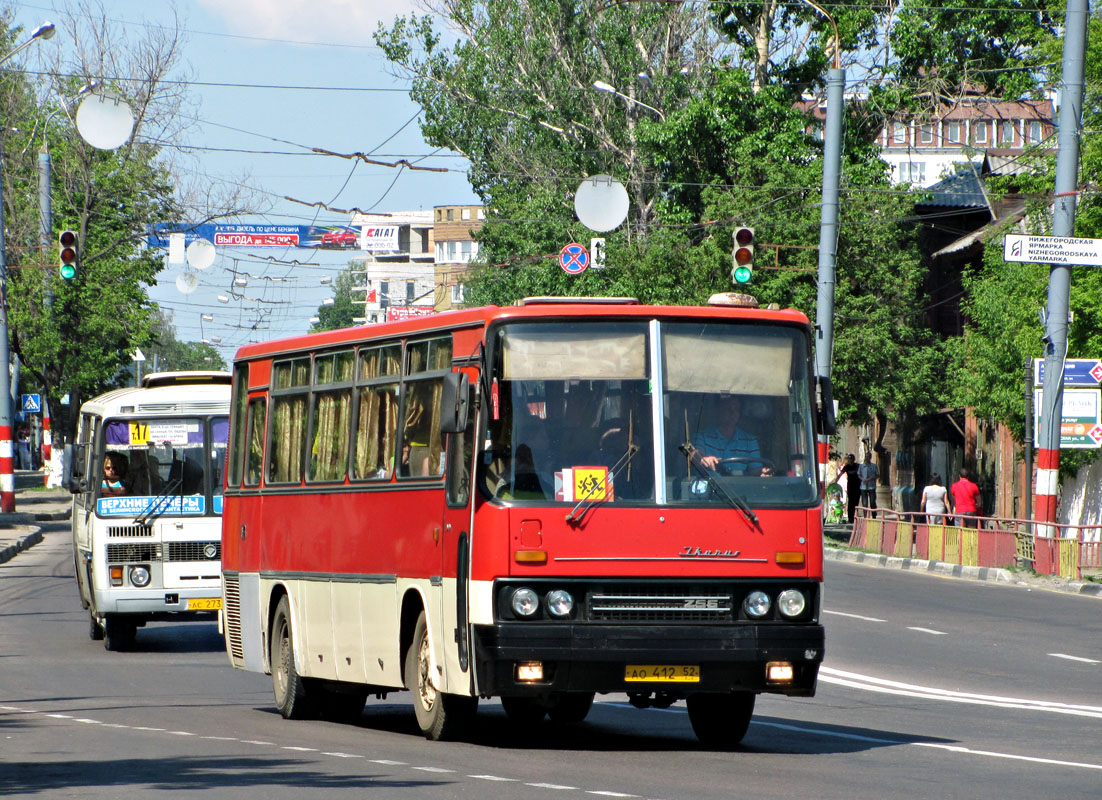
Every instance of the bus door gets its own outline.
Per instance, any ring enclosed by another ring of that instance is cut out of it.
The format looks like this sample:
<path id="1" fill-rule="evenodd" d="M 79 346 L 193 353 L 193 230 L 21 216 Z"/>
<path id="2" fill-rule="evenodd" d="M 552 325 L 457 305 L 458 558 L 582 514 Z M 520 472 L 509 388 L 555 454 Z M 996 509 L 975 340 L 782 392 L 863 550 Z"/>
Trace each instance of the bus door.
<path id="1" fill-rule="evenodd" d="M 446 654 L 446 673 L 447 691 L 464 695 L 471 689 L 470 648 L 468 617 L 468 592 L 471 521 L 471 492 L 476 424 L 474 414 L 467 414 L 465 409 L 473 408 L 475 381 L 460 373 L 453 373 L 454 379 L 450 375 L 444 393 L 444 425 L 446 436 L 445 500 L 439 549 L 441 574 L 444 580 L 442 618 L 444 635 L 443 650 Z M 449 419 L 455 422 L 450 410 L 462 404 L 463 408 L 458 415 L 465 418 L 466 425 L 448 424 Z M 447 431 L 460 426 L 460 431 Z"/>

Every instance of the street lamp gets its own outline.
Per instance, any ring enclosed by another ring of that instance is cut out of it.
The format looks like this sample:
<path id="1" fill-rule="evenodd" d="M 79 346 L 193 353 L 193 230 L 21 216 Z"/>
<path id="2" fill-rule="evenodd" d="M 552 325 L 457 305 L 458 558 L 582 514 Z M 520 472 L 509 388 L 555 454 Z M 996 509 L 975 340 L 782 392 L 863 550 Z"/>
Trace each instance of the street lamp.
<path id="1" fill-rule="evenodd" d="M 14 473 L 12 459 L 13 454 L 11 376 L 10 371 L 10 350 L 6 295 L 7 271 L 5 252 L 2 180 L 4 162 L 2 146 L 0 141 L 0 512 L 15 512 Z M 53 23 L 45 22 L 32 31 L 30 37 L 0 59 L 0 67 L 37 39 L 50 39 L 56 32 Z"/>
<path id="2" fill-rule="evenodd" d="M 629 102 L 647 109 L 657 114 L 660 119 L 664 121 L 664 114 L 658 109 L 634 98 L 619 91 L 613 85 L 601 80 L 597 80 L 592 84 L 595 89 L 618 96 Z"/>

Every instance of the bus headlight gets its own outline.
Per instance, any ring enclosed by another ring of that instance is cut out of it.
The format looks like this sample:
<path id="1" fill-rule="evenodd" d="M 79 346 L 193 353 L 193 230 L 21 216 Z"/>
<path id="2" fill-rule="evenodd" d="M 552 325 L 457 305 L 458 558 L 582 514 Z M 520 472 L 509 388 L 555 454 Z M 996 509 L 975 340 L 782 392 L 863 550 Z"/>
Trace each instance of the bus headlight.
<path id="1" fill-rule="evenodd" d="M 522 587 L 515 590 L 512 595 L 511 602 L 511 606 L 514 613 L 519 617 L 531 617 L 538 611 L 538 597 L 534 591 L 526 587 Z"/>
<path id="2" fill-rule="evenodd" d="M 771 601 L 769 595 L 761 591 L 753 591 L 744 600 L 743 607 L 747 615 L 754 618 L 760 618 L 765 616 L 769 611 L 771 607 Z"/>
<path id="3" fill-rule="evenodd" d="M 790 589 L 780 593 L 777 600 L 778 609 L 783 616 L 790 618 L 794 618 L 800 616 L 804 611 L 806 607 L 806 599 L 804 595 L 800 590 Z"/>
<path id="4" fill-rule="evenodd" d="M 149 585 L 151 578 L 150 569 L 145 566 L 134 566 L 130 568 L 129 576 L 130 582 L 133 586 L 141 588 Z"/>
<path id="5" fill-rule="evenodd" d="M 553 616 L 559 618 L 564 618 L 569 616 L 572 612 L 574 604 L 573 597 L 565 590 L 554 590 L 547 594 L 546 601 L 549 613 Z"/>

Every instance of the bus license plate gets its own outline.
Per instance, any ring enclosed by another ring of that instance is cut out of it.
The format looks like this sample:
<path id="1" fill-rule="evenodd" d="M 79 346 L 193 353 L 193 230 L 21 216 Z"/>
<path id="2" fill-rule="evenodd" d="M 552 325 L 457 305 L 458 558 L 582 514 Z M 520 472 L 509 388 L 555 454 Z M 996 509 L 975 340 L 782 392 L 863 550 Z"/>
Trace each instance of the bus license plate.
<path id="1" fill-rule="evenodd" d="M 679 683 L 683 682 L 694 683 L 700 681 L 700 673 L 698 665 L 627 665 L 625 669 L 625 682 L 670 682 Z"/>
<path id="2" fill-rule="evenodd" d="M 188 610 L 199 610 L 203 611 L 212 610 L 222 610 L 222 598 L 190 598 L 187 605 Z"/>

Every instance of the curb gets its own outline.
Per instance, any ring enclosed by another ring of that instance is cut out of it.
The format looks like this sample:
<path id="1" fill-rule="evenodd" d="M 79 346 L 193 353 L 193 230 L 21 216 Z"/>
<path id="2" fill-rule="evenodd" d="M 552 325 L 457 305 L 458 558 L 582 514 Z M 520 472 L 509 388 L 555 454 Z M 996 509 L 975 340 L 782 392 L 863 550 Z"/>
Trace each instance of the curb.
<path id="1" fill-rule="evenodd" d="M 824 553 L 826 560 L 843 561 L 887 568 L 930 573 L 944 576 L 1025 586 L 1034 586 L 1031 582 L 1023 579 L 1009 570 L 1001 568 L 965 566 L 944 562 L 890 556 L 832 547 L 826 547 Z M 1044 587 L 1058 591 L 1089 596 L 1102 597 L 1102 584 L 1087 582 L 1069 582 L 1065 584 Z"/>
<path id="2" fill-rule="evenodd" d="M 42 541 L 43 537 L 40 529 L 36 528 L 31 532 L 14 543 L 0 549 L 0 563 L 6 562 L 12 559 L 19 553 Z"/>

